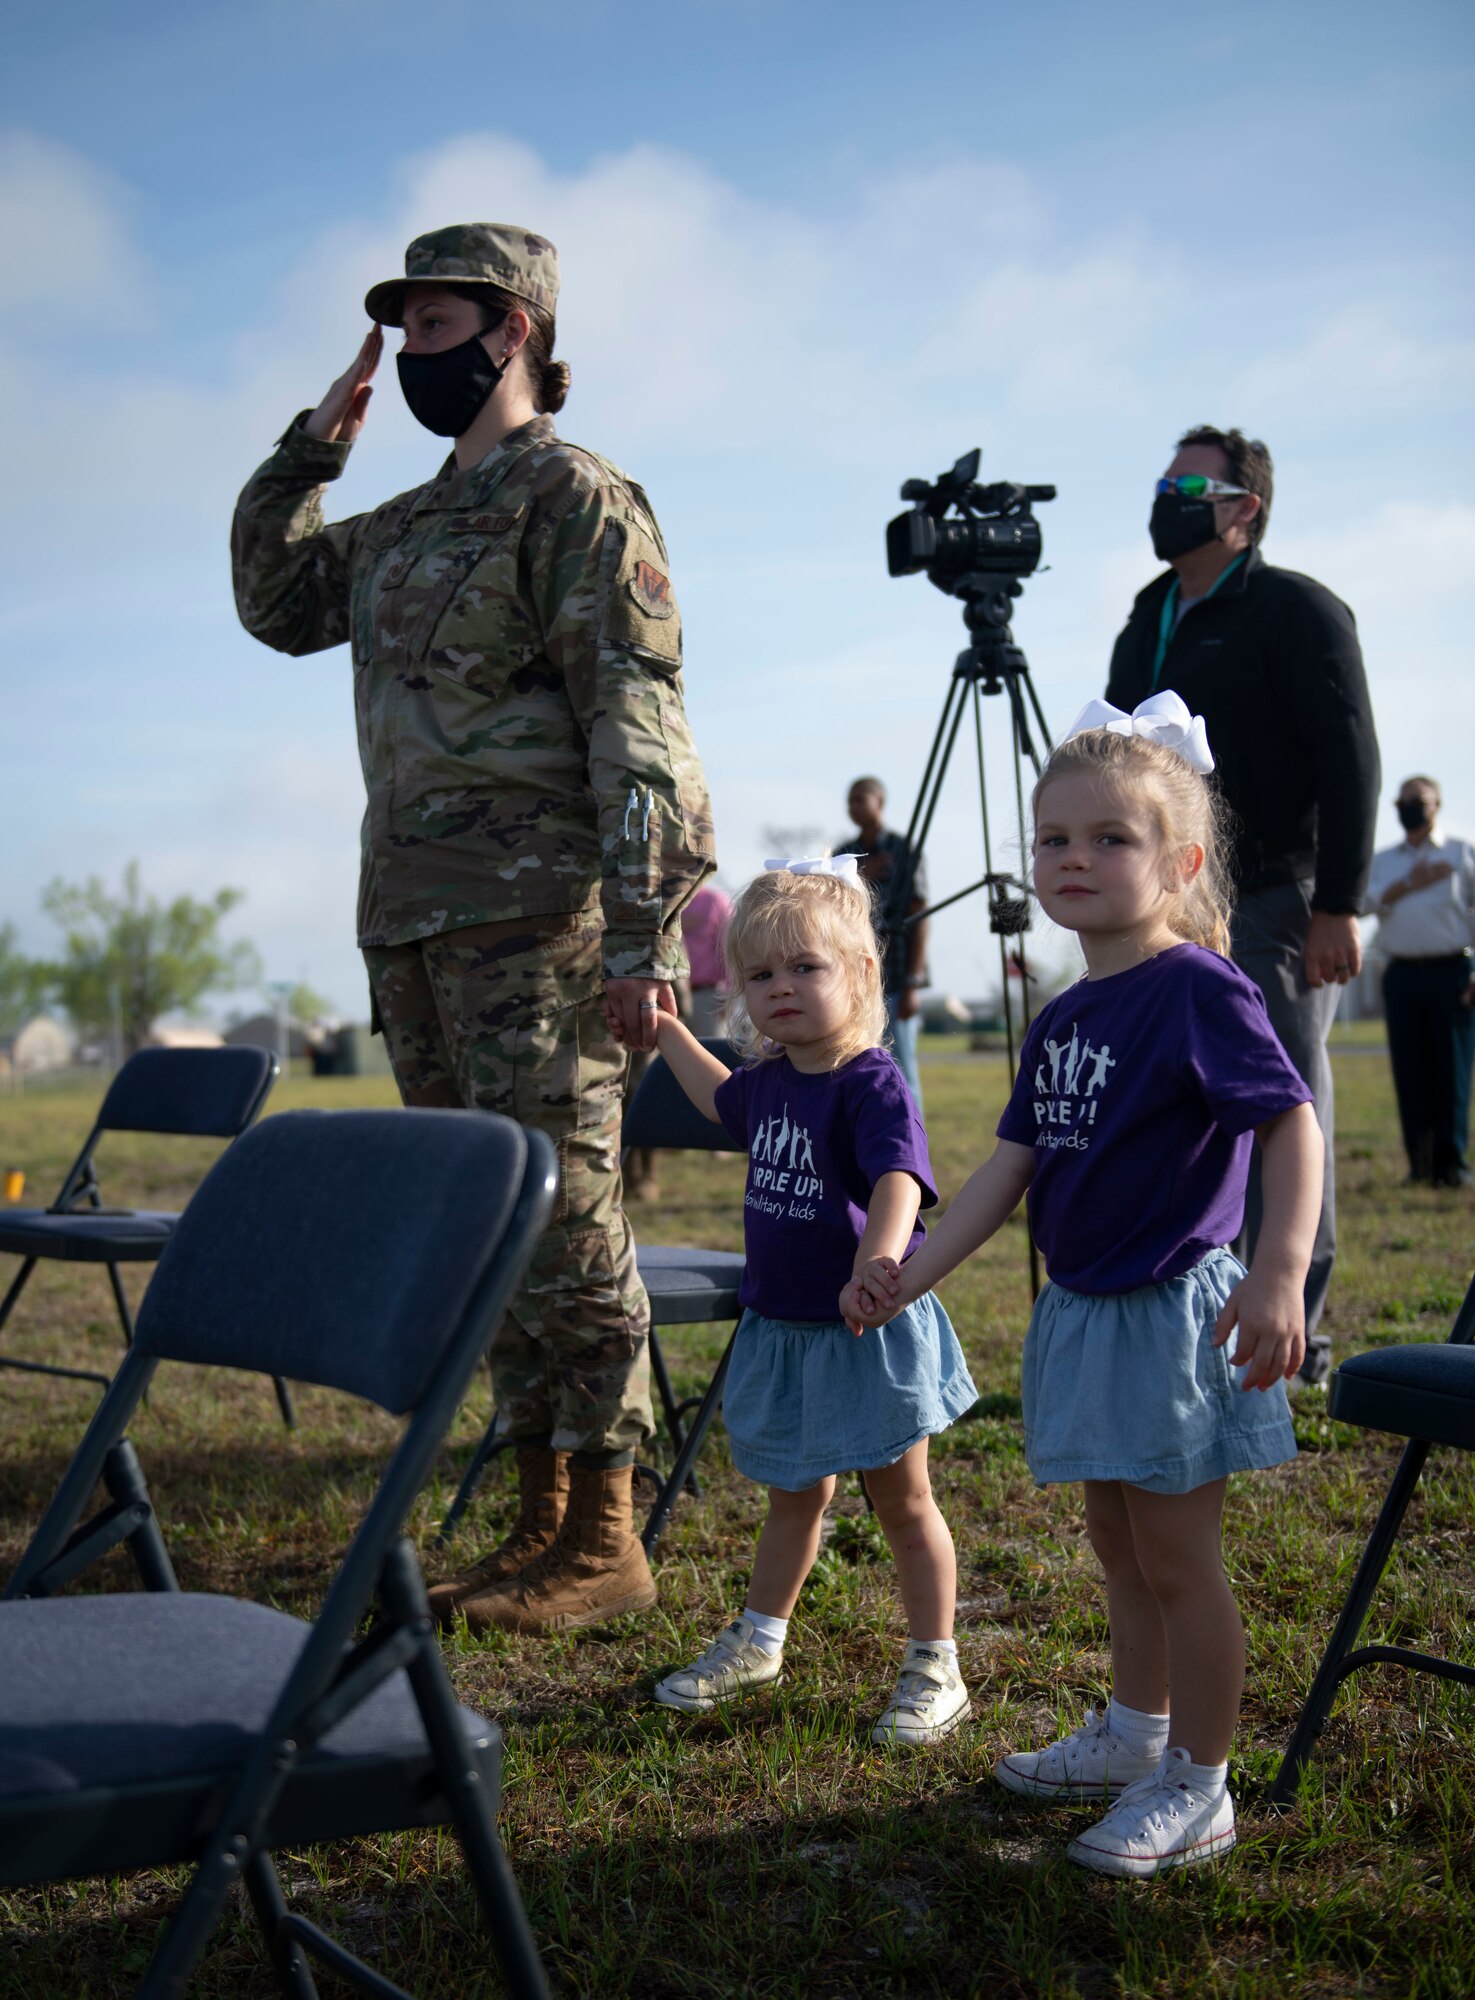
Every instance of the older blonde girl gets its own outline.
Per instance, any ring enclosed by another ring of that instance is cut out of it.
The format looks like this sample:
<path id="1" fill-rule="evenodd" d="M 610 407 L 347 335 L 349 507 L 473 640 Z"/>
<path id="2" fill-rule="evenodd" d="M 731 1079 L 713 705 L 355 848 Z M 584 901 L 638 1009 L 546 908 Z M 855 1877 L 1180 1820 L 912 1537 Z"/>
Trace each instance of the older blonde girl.
<path id="1" fill-rule="evenodd" d="M 1228 929 L 1208 743 L 1178 695 L 1165 692 L 1130 716 L 1093 702 L 1051 758 L 1035 792 L 1034 890 L 1050 917 L 1079 937 L 1086 976 L 1046 1006 L 1025 1037 L 1016 1087 L 998 1127 L 998 1145 L 909 1265 L 880 1259 L 860 1276 L 878 1317 L 938 1280 L 990 1237 L 1025 1194 L 1049 1274 L 1024 1343 L 1023 1390 L 1026 1454 L 1037 1482 L 1083 1481 L 1087 1530 L 1105 1574 L 1113 1669 L 1111 1702 L 1047 1749 L 1004 1756 L 995 1773 L 1012 1791 L 1053 1802 L 1114 1801 L 1102 1820 L 1070 1843 L 1068 1857 L 1101 1873 L 1141 1877 L 1214 1858 L 1235 1841 L 1226 1767 L 1245 1674 L 1243 1629 L 1221 1560 L 1221 1524 L 1228 1474 L 1283 1462 L 1296 1454 L 1284 1383 L 1304 1354 L 1303 1289 L 1319 1209 L 1322 1146 L 1306 1087 L 1271 1030 L 1259 990 L 1227 960 Z M 1262 1145 L 1265 1220 L 1248 1274 L 1226 1248 L 1241 1228 L 1252 1134 Z"/>

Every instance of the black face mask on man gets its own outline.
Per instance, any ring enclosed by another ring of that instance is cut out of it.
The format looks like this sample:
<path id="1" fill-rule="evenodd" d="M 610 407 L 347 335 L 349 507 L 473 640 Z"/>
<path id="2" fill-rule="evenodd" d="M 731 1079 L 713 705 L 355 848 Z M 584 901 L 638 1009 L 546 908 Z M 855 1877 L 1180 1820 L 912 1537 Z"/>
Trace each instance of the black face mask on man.
<path id="1" fill-rule="evenodd" d="M 1424 799 L 1396 800 L 1395 807 L 1399 820 L 1406 831 L 1412 832 L 1421 830 L 1430 823 L 1430 815 Z"/>
<path id="2" fill-rule="evenodd" d="M 504 312 L 491 326 L 454 347 L 435 354 L 398 353 L 396 361 L 403 396 L 414 418 L 436 436 L 457 438 L 465 434 L 501 380 L 508 364 L 494 362 L 482 343 L 482 336 L 507 316 Z"/>
<path id="3" fill-rule="evenodd" d="M 1217 535 L 1213 502 L 1208 499 L 1196 499 L 1170 492 L 1157 494 L 1152 508 L 1149 525 L 1153 549 L 1159 560 L 1170 562 L 1214 541 Z"/>

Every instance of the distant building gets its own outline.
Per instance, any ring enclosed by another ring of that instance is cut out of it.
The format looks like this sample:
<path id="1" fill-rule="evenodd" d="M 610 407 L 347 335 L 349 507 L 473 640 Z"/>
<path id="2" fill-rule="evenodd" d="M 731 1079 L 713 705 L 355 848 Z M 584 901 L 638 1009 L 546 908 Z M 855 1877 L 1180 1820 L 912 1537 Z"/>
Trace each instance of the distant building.
<path id="1" fill-rule="evenodd" d="M 383 1036 L 372 1034 L 369 1024 L 343 1024 L 338 1027 L 334 1035 L 315 1061 L 318 1073 L 357 1076 L 385 1076 L 393 1074 Z"/>
<path id="2" fill-rule="evenodd" d="M 195 1048 L 214 1048 L 222 1045 L 222 1036 L 213 1029 L 197 1025 L 160 1023 L 155 1025 L 148 1036 L 147 1046 L 172 1049 Z"/>
<path id="3" fill-rule="evenodd" d="M 923 1031 L 930 1034 L 953 1032 L 969 1026 L 972 1018 L 969 1007 L 954 995 L 942 993 L 931 993 L 922 1000 L 919 1010 Z"/>
<path id="4" fill-rule="evenodd" d="M 279 1017 L 273 1012 L 261 1012 L 233 1024 L 226 1030 L 223 1038 L 226 1044 L 234 1046 L 249 1045 L 266 1048 L 279 1055 L 281 1051 Z M 315 1038 L 303 1023 L 289 1018 L 287 1025 L 289 1059 L 300 1060 L 307 1056 Z"/>
<path id="5" fill-rule="evenodd" d="M 37 1075 L 65 1068 L 75 1059 L 76 1039 L 64 1024 L 48 1014 L 38 1014 L 25 1023 L 13 1036 L 0 1040 L 0 1056 L 4 1056 L 7 1072 L 17 1076 Z"/>

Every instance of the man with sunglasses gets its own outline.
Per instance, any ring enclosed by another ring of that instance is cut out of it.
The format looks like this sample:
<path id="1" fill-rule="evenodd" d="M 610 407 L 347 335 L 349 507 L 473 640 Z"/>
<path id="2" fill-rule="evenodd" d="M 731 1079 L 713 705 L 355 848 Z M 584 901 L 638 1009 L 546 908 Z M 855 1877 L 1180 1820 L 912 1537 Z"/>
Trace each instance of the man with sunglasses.
<path id="1" fill-rule="evenodd" d="M 1239 431 L 1200 426 L 1185 433 L 1157 488 L 1149 526 L 1155 553 L 1170 566 L 1139 595 L 1113 653 L 1106 698 L 1128 712 L 1152 693 L 1171 687 L 1206 723 L 1222 794 L 1229 808 L 1238 897 L 1234 928 L 1234 961 L 1261 987 L 1272 1024 L 1314 1097 L 1326 1147 L 1323 1208 L 1305 1293 L 1307 1345 L 1302 1382 L 1317 1386 L 1331 1373 L 1330 1338 L 1318 1330 L 1335 1255 L 1332 1077 L 1325 1044 L 1342 986 L 1359 973 L 1362 956 L 1357 917 L 1366 892 L 1381 767 L 1356 627 L 1349 609 L 1313 579 L 1265 564 L 1260 551 L 1274 491 L 1269 449 Z M 1260 1194 L 1257 1148 L 1239 1252 L 1246 1257 L 1259 1231 Z"/>

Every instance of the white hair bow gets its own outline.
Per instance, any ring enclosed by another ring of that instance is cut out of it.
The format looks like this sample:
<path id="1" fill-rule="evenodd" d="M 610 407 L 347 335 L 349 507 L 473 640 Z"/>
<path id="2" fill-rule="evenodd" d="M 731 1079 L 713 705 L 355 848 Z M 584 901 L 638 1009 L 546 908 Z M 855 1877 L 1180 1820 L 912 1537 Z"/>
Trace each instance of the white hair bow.
<path id="1" fill-rule="evenodd" d="M 853 883 L 859 882 L 859 857 L 852 854 L 843 854 L 804 859 L 766 859 L 764 863 L 765 872 L 785 871 L 797 874 L 829 874 Z"/>
<path id="2" fill-rule="evenodd" d="M 1104 700 L 1092 700 L 1082 708 L 1061 741 L 1087 730 L 1103 729 L 1116 734 L 1140 737 L 1158 743 L 1180 755 L 1197 772 L 1205 776 L 1215 769 L 1203 717 L 1192 715 L 1182 698 L 1175 692 L 1167 689 L 1142 701 L 1130 715 Z"/>

